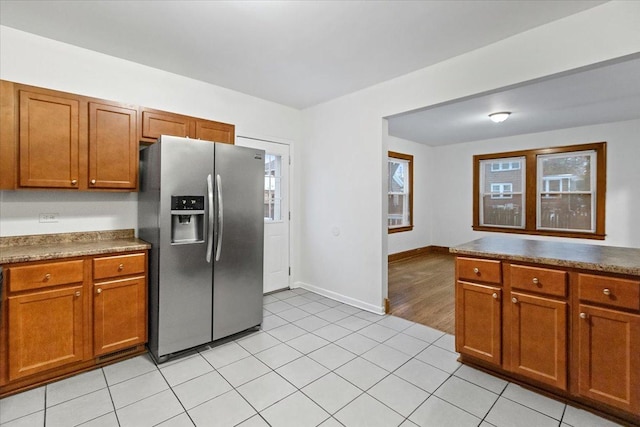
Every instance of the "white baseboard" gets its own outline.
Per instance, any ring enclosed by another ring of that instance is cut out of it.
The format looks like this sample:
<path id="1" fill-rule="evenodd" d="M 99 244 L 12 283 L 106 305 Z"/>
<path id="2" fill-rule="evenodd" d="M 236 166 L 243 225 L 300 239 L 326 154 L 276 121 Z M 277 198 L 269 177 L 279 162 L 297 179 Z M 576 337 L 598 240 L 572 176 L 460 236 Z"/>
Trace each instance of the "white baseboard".
<path id="1" fill-rule="evenodd" d="M 331 291 L 311 285 L 307 283 L 297 281 L 292 288 L 302 288 L 326 297 L 376 314 L 385 315 L 384 306 L 378 306 L 356 299 Z"/>

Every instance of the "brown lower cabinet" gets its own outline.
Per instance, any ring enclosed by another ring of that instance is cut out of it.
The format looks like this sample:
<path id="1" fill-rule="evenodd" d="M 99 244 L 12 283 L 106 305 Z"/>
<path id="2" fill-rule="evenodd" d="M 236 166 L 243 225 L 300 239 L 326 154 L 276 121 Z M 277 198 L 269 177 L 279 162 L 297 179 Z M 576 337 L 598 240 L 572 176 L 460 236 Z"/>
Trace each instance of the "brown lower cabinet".
<path id="1" fill-rule="evenodd" d="M 0 336 L 0 397 L 117 360 L 141 353 L 147 340 L 147 251 L 131 253 L 40 262 L 19 263 L 4 265 L 7 285 L 2 306 L 8 308 L 2 312 Z"/>
<path id="2" fill-rule="evenodd" d="M 636 414 L 640 414 L 640 316 L 609 309 L 580 304 L 579 309 L 578 333 L 579 347 L 579 394 L 631 412 Z"/>
<path id="3" fill-rule="evenodd" d="M 502 316 L 501 311 L 502 290 L 497 287 L 458 281 L 457 285 L 456 308 L 456 332 L 458 351 L 464 353 L 493 364 L 500 365 L 502 354 L 501 332 Z"/>
<path id="4" fill-rule="evenodd" d="M 506 331 L 510 336 L 510 370 L 515 373 L 532 378 L 540 382 L 545 383 L 563 390 L 567 390 L 567 303 L 545 297 L 512 292 L 510 301 L 506 303 L 510 305 L 510 314 L 508 323 L 505 327 Z"/>
<path id="5" fill-rule="evenodd" d="M 9 372 L 8 379 L 11 381 L 84 360 L 83 344 L 85 331 L 83 294 L 82 283 L 77 285 L 53 289 L 40 290 L 10 297 L 8 301 L 9 322 Z"/>
<path id="6" fill-rule="evenodd" d="M 516 382 L 535 388 L 587 407 L 623 422 L 640 423 L 640 277 L 618 276 L 536 264 L 520 264 L 490 259 L 458 256 L 456 260 L 456 347 L 462 362 L 490 371 Z"/>

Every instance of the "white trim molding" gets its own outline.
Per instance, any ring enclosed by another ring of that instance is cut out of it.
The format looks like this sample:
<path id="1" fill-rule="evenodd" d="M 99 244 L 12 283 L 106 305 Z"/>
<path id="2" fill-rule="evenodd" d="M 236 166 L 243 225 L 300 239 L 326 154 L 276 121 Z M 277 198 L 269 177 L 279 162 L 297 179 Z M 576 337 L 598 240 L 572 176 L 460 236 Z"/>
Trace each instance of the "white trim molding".
<path id="1" fill-rule="evenodd" d="M 294 284 L 293 288 L 302 288 L 334 300 L 380 315 L 385 315 L 384 306 L 382 305 L 378 306 L 331 291 L 306 283 L 297 281 Z"/>

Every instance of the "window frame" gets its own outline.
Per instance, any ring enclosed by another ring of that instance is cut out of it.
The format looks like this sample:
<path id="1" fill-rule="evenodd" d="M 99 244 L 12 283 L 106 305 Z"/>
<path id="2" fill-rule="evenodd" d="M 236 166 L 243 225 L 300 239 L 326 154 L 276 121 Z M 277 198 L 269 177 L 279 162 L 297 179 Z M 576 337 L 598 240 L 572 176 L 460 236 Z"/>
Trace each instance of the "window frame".
<path id="1" fill-rule="evenodd" d="M 413 177 L 414 173 L 413 162 L 413 155 L 396 152 L 392 151 L 388 151 L 387 168 L 387 175 L 388 175 L 388 167 L 390 159 L 396 159 L 406 161 L 408 164 L 408 170 L 409 174 L 408 183 L 409 190 L 408 195 L 409 225 L 397 226 L 390 226 L 387 221 L 388 234 L 391 234 L 401 232 L 412 231 L 414 226 L 413 216 L 414 218 L 413 209 L 413 195 L 414 191 L 413 186 Z M 390 193 L 389 188 L 387 188 L 387 198 Z M 387 207 L 387 217 L 388 219 L 389 211 Z M 389 178 L 388 176 L 387 176 L 387 183 Z"/>
<path id="2" fill-rule="evenodd" d="M 604 240 L 606 236 L 605 231 L 606 175 L 606 142 L 592 143 L 555 147 L 487 154 L 473 155 L 473 219 L 472 230 L 479 231 L 498 232 L 520 234 Z M 543 155 L 586 152 L 584 151 L 595 151 L 596 161 L 591 171 L 597 175 L 592 179 L 596 186 L 592 190 L 595 194 L 592 215 L 595 215 L 595 231 L 590 231 L 547 229 L 538 229 L 538 199 L 540 178 L 538 174 L 538 156 Z M 481 161 L 489 161 L 494 160 L 499 163 L 503 158 L 524 157 L 526 174 L 523 188 L 524 198 L 524 228 L 481 225 L 480 220 Z"/>

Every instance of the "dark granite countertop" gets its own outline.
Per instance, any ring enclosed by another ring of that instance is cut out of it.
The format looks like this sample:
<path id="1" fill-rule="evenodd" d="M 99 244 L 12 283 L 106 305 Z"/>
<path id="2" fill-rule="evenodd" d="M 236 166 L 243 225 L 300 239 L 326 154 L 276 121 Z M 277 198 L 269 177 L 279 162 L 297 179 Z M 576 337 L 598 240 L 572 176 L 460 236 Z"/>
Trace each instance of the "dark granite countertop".
<path id="1" fill-rule="evenodd" d="M 118 230 L 70 233 L 33 235 L 20 236 L 0 237 L 0 264 L 46 260 L 113 253 L 127 252 L 141 250 L 150 249 L 150 244 L 135 237 L 132 229 Z"/>
<path id="2" fill-rule="evenodd" d="M 512 261 L 535 263 L 603 272 L 640 276 L 640 248 L 629 248 L 576 243 L 565 243 L 517 238 L 491 236 L 483 238 L 450 248 L 450 252 L 459 255 L 477 256 Z"/>

